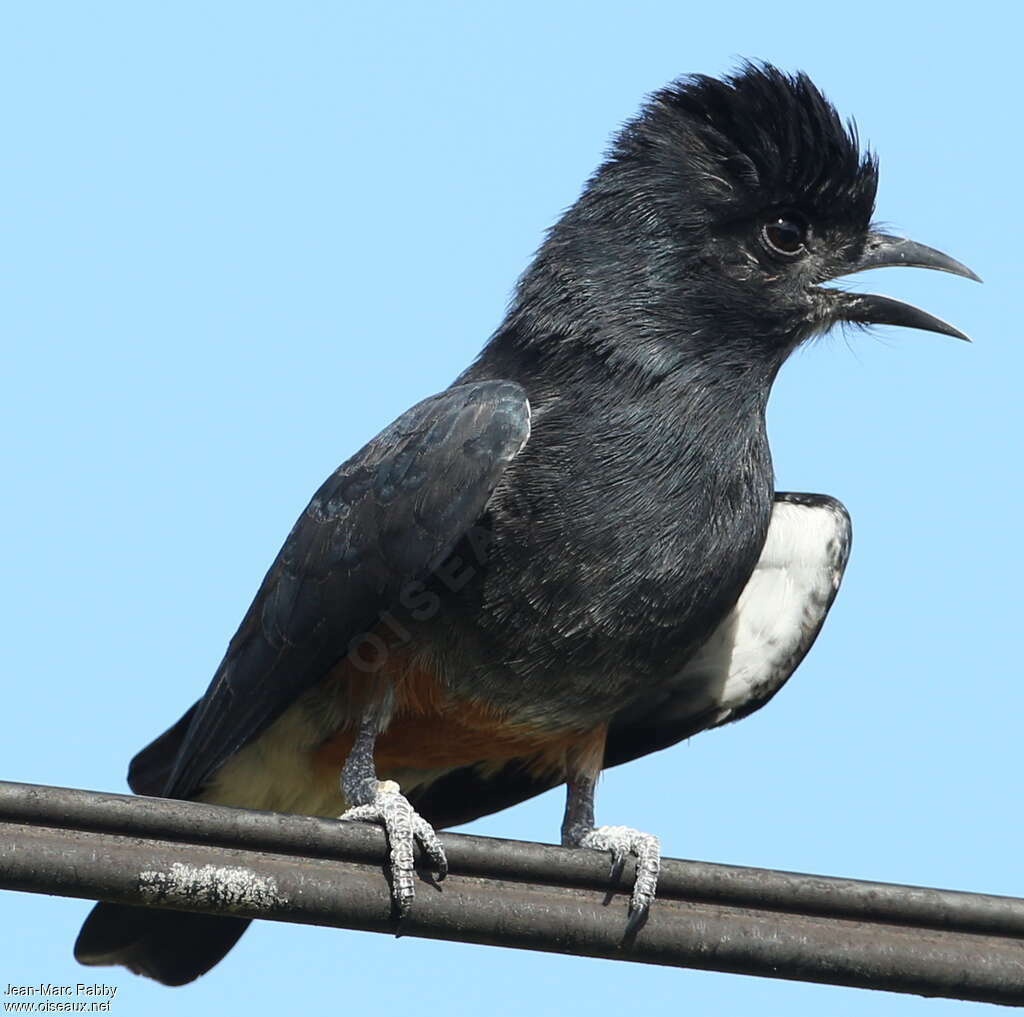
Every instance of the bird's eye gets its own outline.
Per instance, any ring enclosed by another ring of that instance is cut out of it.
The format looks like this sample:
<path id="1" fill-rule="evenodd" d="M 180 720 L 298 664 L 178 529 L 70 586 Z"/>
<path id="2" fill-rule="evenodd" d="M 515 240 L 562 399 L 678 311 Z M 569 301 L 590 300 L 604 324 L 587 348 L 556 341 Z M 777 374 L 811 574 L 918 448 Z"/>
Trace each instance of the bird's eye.
<path id="1" fill-rule="evenodd" d="M 772 253 L 789 258 L 795 257 L 805 251 L 808 231 L 806 223 L 792 212 L 772 217 L 761 227 L 761 237 L 765 245 Z"/>

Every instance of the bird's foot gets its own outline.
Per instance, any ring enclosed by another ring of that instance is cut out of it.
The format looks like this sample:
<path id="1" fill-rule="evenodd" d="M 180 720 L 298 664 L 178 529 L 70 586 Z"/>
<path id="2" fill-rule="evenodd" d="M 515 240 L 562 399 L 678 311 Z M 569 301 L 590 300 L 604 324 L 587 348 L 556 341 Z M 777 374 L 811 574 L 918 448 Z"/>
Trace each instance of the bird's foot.
<path id="1" fill-rule="evenodd" d="M 384 826 L 390 851 L 390 872 L 393 902 L 399 917 L 407 914 L 414 897 L 414 844 L 417 840 L 432 864 L 438 880 L 444 879 L 447 873 L 447 858 L 434 830 L 415 810 L 394 781 L 380 781 L 371 802 L 348 809 L 339 819 L 345 821 L 359 821 L 372 822 Z"/>
<path id="2" fill-rule="evenodd" d="M 579 847 L 610 851 L 612 856 L 612 876 L 619 876 L 629 854 L 636 857 L 636 874 L 630 902 L 629 917 L 629 929 L 634 930 L 642 924 L 655 897 L 661 860 L 660 842 L 657 836 L 623 826 L 601 826 L 572 832 L 571 843 Z"/>

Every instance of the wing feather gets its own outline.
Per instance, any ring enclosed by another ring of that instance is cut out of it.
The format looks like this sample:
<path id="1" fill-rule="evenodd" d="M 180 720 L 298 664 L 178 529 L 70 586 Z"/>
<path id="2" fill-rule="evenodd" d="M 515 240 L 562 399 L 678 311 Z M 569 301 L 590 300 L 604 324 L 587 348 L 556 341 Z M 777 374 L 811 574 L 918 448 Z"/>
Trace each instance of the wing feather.
<path id="1" fill-rule="evenodd" d="M 366 631 L 410 583 L 421 580 L 442 563 L 483 511 L 505 468 L 529 439 L 530 413 L 525 391 L 510 381 L 489 381 L 454 387 L 413 407 L 344 464 L 318 490 L 288 536 L 233 639 L 205 695 L 182 720 L 133 760 L 128 779 L 134 790 L 171 797 L 189 797 L 229 757 L 266 729 L 298 696 L 321 680 L 347 651 L 351 641 Z"/>

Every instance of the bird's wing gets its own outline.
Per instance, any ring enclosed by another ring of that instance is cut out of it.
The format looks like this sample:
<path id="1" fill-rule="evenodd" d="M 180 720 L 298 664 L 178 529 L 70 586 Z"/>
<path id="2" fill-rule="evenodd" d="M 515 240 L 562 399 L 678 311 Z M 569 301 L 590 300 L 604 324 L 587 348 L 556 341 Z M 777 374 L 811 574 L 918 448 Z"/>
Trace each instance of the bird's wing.
<path id="1" fill-rule="evenodd" d="M 344 464 L 318 490 L 292 530 L 271 567 L 203 698 L 171 729 L 133 760 L 128 780 L 134 791 L 188 798 L 227 759 L 264 730 L 302 693 L 317 683 L 347 652 L 352 640 L 365 633 L 408 587 L 441 565 L 480 516 L 504 470 L 529 439 L 530 411 L 525 391 L 513 382 L 492 381 L 456 386 L 413 407 Z"/>
<path id="2" fill-rule="evenodd" d="M 754 571 L 732 611 L 674 679 L 616 717 L 609 728 L 604 766 L 614 766 L 669 746 L 700 731 L 743 717 L 766 703 L 790 677 L 814 643 L 839 588 L 852 543 L 850 519 L 842 504 L 829 496 L 777 492 L 767 539 Z M 505 808 L 557 785 L 557 778 L 537 778 L 521 763 L 512 763 L 495 773 L 463 768 L 411 793 L 410 798 L 422 815 L 436 826 L 453 826 Z"/>

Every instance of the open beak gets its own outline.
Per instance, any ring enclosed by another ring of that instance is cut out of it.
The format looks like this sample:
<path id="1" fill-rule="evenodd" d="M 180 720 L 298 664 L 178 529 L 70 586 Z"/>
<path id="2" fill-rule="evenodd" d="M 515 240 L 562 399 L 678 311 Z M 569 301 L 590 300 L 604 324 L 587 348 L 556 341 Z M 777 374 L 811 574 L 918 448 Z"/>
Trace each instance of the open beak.
<path id="1" fill-rule="evenodd" d="M 968 341 L 969 337 L 950 324 L 913 305 L 886 296 L 835 291 L 836 302 L 834 312 L 838 319 L 865 324 L 887 324 L 927 330 Z M 946 272 L 981 282 L 976 274 L 958 261 L 939 251 L 907 239 L 879 233 L 872 233 L 858 262 L 844 275 L 879 267 L 909 266 L 932 269 Z"/>

